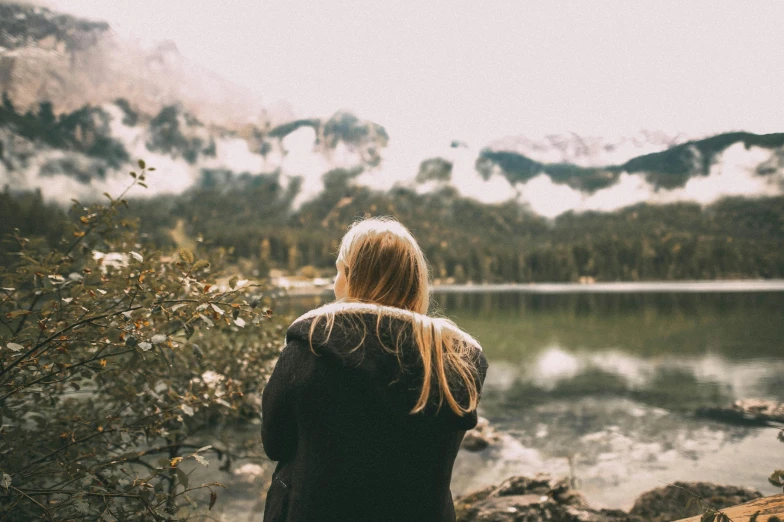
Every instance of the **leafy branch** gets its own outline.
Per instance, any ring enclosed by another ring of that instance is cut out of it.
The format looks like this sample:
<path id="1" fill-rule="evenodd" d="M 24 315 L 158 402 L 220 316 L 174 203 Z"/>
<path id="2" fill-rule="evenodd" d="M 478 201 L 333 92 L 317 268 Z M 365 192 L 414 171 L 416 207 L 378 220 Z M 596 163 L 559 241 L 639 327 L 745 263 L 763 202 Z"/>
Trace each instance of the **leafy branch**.
<path id="1" fill-rule="evenodd" d="M 76 201 L 71 213 L 75 239 L 63 242 L 63 250 L 40 251 L 18 233 L 13 238 L 20 249 L 12 265 L 0 266 L 0 404 L 3 414 L 0 480 L 0 519 L 81 520 L 168 520 L 174 516 L 185 519 L 198 505 L 190 494 L 200 489 L 210 492 L 204 504 L 211 509 L 217 499 L 218 482 L 193 486 L 180 464 L 188 459 L 207 465 L 205 452 L 214 452 L 227 468 L 237 454 L 255 453 L 240 447 L 203 445 L 204 438 L 221 437 L 217 429 L 258 419 L 259 395 L 270 360 L 277 356 L 282 326 L 253 294 L 260 286 L 230 278 L 227 287 L 214 282 L 223 268 L 220 259 L 198 259 L 210 253 L 181 250 L 173 255 L 157 251 L 138 234 L 135 224 L 122 217 L 128 204 L 124 197 L 130 187 L 144 184 L 146 172 L 153 170 L 140 162 L 141 174 L 133 173 L 131 185 L 117 198 L 108 197 L 109 203 L 83 206 Z"/>

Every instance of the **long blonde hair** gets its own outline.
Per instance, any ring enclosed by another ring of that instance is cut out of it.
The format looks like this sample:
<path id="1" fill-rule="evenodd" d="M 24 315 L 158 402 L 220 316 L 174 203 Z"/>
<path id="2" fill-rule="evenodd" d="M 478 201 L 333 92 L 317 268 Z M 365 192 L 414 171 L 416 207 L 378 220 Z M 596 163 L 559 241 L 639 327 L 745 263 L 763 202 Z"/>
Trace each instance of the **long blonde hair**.
<path id="1" fill-rule="evenodd" d="M 347 284 L 345 301 L 380 305 L 409 311 L 414 340 L 423 365 L 423 381 L 418 399 L 410 414 L 423 412 L 429 402 L 434 381 L 439 395 L 438 408 L 445 402 L 458 416 L 476 410 L 479 398 L 476 367 L 472 360 L 476 350 L 465 340 L 471 338 L 448 319 L 427 316 L 430 301 L 429 290 L 429 271 L 425 256 L 411 233 L 402 224 L 391 218 L 365 218 L 353 223 L 341 241 L 337 263 L 345 270 Z M 311 350 L 313 334 L 321 318 L 326 319 L 325 329 L 327 340 L 334 324 L 335 312 L 328 311 L 314 318 L 310 328 Z M 464 392 L 467 403 L 462 406 L 454 394 L 458 389 Z M 400 339 L 398 334 L 396 346 L 392 350 L 401 362 Z M 380 342 L 379 327 L 381 320 L 380 308 L 375 329 Z"/>

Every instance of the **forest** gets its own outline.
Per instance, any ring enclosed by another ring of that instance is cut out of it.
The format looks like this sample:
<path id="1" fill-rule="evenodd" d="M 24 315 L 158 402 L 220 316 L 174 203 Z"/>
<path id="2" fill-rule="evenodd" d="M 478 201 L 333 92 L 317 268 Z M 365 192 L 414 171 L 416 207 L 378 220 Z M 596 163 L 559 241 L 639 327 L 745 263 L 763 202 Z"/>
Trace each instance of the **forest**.
<path id="1" fill-rule="evenodd" d="M 179 246 L 172 232 L 179 224 L 186 235 L 205 248 L 224 248 L 230 261 L 249 260 L 264 275 L 273 267 L 293 273 L 304 267 L 332 270 L 339 240 L 349 223 L 365 215 L 392 215 L 411 228 L 423 247 L 436 279 L 457 282 L 566 282 L 589 278 L 599 281 L 675 280 L 784 277 L 784 197 L 726 198 L 704 208 L 691 202 L 664 205 L 640 204 L 612 213 L 565 213 L 554 219 L 544 219 L 516 203 L 488 205 L 460 196 L 452 188 L 424 195 L 402 188 L 383 193 L 351 184 L 356 172 L 337 170 L 325 174 L 325 189 L 317 198 L 293 208 L 296 186 L 283 187 L 275 174 L 254 176 L 204 170 L 200 185 L 179 197 L 158 196 L 133 201 L 125 219 L 137 221 L 142 236 L 157 248 L 170 249 Z M 52 249 L 67 228 L 68 212 L 35 193 L 15 193 L 7 187 L 0 195 L 0 232 L 4 237 L 18 228 L 21 234 L 39 238 Z M 5 240 L 0 254 L 7 263 L 15 248 Z"/>

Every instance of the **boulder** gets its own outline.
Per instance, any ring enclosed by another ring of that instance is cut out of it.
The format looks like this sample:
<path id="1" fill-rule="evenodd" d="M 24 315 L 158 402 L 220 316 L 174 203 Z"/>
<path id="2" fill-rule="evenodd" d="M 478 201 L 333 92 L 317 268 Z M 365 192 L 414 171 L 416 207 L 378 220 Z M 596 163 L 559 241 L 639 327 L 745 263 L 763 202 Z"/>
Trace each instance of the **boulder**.
<path id="1" fill-rule="evenodd" d="M 581 494 L 571 489 L 567 479 L 555 479 L 546 473 L 533 476 L 519 476 L 510 478 L 497 486 L 491 486 L 458 498 L 455 503 L 456 522 L 663 522 L 703 514 L 707 508 L 722 509 L 760 498 L 760 492 L 750 488 L 717 485 L 704 482 L 685 483 L 680 482 L 647 492 L 638 497 L 631 511 L 627 513 L 621 510 L 595 509 L 589 506 Z M 695 496 L 700 497 L 710 505 L 694 501 Z"/>
<path id="2" fill-rule="evenodd" d="M 737 522 L 782 522 L 784 519 L 784 494 L 780 494 L 758 499 L 739 505 L 722 509 L 721 512 L 732 521 Z M 698 515 L 676 522 L 704 522 L 703 516 Z"/>
<path id="3" fill-rule="evenodd" d="M 471 430 L 467 431 L 461 445 L 461 448 L 472 452 L 476 452 L 484 450 L 490 445 L 499 441 L 500 437 L 490 425 L 488 420 L 479 416 L 476 427 Z"/>
<path id="4" fill-rule="evenodd" d="M 761 493 L 755 489 L 731 486 L 723 486 L 705 482 L 675 482 L 674 484 L 652 490 L 642 494 L 636 500 L 630 514 L 638 517 L 642 520 L 653 522 L 665 522 L 702 514 L 706 507 L 721 509 L 750 501 L 762 497 Z M 695 496 L 704 499 L 708 504 L 696 501 Z"/>
<path id="5" fill-rule="evenodd" d="M 457 499 L 455 506 L 457 522 L 537 522 L 541 521 L 560 522 L 637 522 L 638 520 L 619 510 L 595 510 L 589 507 L 582 496 L 570 488 L 567 479 L 557 480 L 546 474 L 538 474 L 532 477 L 522 476 L 510 478 L 498 486 L 489 487 Z"/>

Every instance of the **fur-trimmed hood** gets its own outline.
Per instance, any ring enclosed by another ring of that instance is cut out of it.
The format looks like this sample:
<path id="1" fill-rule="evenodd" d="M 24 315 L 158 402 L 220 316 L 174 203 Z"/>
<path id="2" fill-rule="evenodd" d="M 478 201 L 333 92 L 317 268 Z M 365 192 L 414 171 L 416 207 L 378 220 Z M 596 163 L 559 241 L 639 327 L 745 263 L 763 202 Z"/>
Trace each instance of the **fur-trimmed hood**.
<path id="1" fill-rule="evenodd" d="M 415 319 L 437 322 L 464 346 L 462 352 L 475 366 L 480 390 L 488 365 L 478 341 L 448 320 L 428 317 L 410 311 L 388 306 L 356 302 L 334 302 L 315 309 L 296 319 L 288 329 L 286 337 L 287 346 L 295 346 L 336 362 L 354 376 L 364 380 L 368 392 L 375 395 L 392 412 L 401 417 L 407 417 L 418 400 L 423 380 L 421 356 L 414 340 L 412 325 Z M 437 415 L 470 429 L 475 423 L 476 412 L 466 416 L 456 415 L 445 402 L 439 408 L 440 397 L 438 385 L 434 379 L 431 386 L 431 404 L 425 410 L 426 415 Z M 450 384 L 450 389 L 458 403 L 464 404 L 467 399 L 463 385 L 460 381 Z M 331 327 L 326 319 L 330 316 L 334 317 Z"/>
<path id="2" fill-rule="evenodd" d="M 341 316 L 357 315 L 379 317 L 388 320 L 411 324 L 416 317 L 423 318 L 422 314 L 415 312 L 389 306 L 360 302 L 336 301 L 312 310 L 302 315 L 292 322 L 289 330 L 300 331 L 303 325 L 310 325 L 311 321 L 317 318 L 325 317 L 330 314 L 334 314 L 336 319 Z M 451 322 L 441 318 L 427 316 L 429 320 L 441 323 L 443 327 L 454 334 L 465 343 L 472 346 L 481 351 L 482 347 L 479 342 L 466 332 L 458 328 Z"/>

